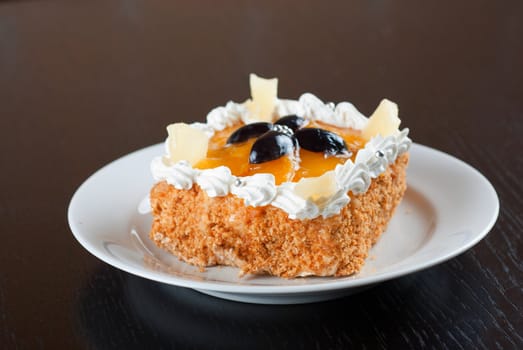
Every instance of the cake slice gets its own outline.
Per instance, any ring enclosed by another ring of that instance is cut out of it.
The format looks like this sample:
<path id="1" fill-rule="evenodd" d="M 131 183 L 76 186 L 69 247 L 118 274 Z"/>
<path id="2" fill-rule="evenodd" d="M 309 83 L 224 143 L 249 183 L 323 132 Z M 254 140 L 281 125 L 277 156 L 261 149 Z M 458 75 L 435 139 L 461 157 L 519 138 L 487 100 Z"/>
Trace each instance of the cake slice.
<path id="1" fill-rule="evenodd" d="M 153 221 L 150 237 L 159 246 L 186 262 L 201 267 L 224 265 L 239 267 L 240 274 L 268 274 L 288 278 L 303 276 L 345 276 L 359 272 L 370 249 L 387 226 L 406 189 L 406 172 L 410 143 L 407 129 L 399 131 L 398 106 L 384 99 L 370 118 L 363 117 L 350 103 L 326 104 L 311 94 L 304 94 L 297 100 L 283 100 L 276 97 L 277 81 L 251 76 L 251 99 L 243 103 L 229 103 L 210 112 L 205 123 L 169 125 L 165 155 L 154 159 L 150 166 L 156 182 L 150 193 Z"/>

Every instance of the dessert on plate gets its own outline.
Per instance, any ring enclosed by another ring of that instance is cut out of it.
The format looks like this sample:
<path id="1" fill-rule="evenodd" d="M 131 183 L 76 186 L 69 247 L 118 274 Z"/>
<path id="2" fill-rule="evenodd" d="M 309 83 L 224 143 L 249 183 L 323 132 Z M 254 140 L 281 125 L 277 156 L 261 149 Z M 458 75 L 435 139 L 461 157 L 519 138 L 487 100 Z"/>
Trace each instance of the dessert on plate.
<path id="1" fill-rule="evenodd" d="M 168 136 L 165 142 L 165 155 L 157 157 L 150 163 L 155 183 L 149 194 L 153 218 L 150 237 L 156 244 L 186 262 L 202 268 L 215 265 L 237 266 L 242 274 L 268 274 L 288 278 L 308 276 L 345 276 L 359 272 L 370 249 L 385 229 L 406 189 L 406 172 L 410 142 L 407 129 L 399 130 L 400 121 L 396 103 L 383 99 L 371 117 L 366 118 L 350 103 L 324 103 L 311 93 L 305 93 L 297 100 L 278 99 L 277 94 L 277 79 L 263 79 L 252 74 L 250 78 L 251 98 L 243 103 L 228 102 L 225 106 L 215 108 L 208 114 L 206 123 L 177 123 L 167 126 Z"/>

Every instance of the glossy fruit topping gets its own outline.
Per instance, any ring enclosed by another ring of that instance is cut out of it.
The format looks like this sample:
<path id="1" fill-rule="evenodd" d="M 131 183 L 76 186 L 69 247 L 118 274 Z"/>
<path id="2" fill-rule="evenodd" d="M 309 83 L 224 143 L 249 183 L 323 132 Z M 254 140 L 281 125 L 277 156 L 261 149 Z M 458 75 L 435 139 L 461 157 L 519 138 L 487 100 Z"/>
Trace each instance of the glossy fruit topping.
<path id="1" fill-rule="evenodd" d="M 275 131 L 268 131 L 257 139 L 252 146 L 249 156 L 249 163 L 253 164 L 257 164 L 270 161 L 275 160 L 287 154 L 292 154 L 297 147 L 296 139 L 288 134 Z"/>
<path id="2" fill-rule="evenodd" d="M 295 132 L 295 136 L 297 139 L 300 146 L 304 149 L 314 152 L 322 152 L 326 155 L 348 155 L 349 153 L 344 139 L 340 136 L 328 130 L 317 128 L 303 128 L 305 129 L 300 129 Z"/>
<path id="3" fill-rule="evenodd" d="M 295 132 L 299 129 L 305 126 L 308 122 L 306 119 L 295 115 L 289 115 L 283 117 L 279 119 L 275 122 L 275 125 L 284 125 L 290 128 L 294 132 Z"/>
<path id="4" fill-rule="evenodd" d="M 227 140 L 226 144 L 232 144 L 246 141 L 251 138 L 257 137 L 264 134 L 272 129 L 272 124 L 265 122 L 258 122 L 254 123 L 248 124 L 241 127 L 231 134 Z"/>
<path id="5" fill-rule="evenodd" d="M 325 157 L 324 153 L 309 151 L 301 147 L 288 154 L 277 159 L 255 164 L 249 162 L 249 155 L 256 138 L 251 138 L 246 141 L 227 145 L 226 141 L 231 134 L 244 125 L 231 126 L 216 132 L 209 141 L 207 156 L 194 166 L 199 169 L 209 169 L 221 166 L 228 166 L 234 176 L 251 176 L 258 173 L 273 173 L 277 185 L 289 181 L 297 181 L 305 177 L 319 177 L 327 171 L 335 169 L 336 165 L 345 163 L 351 157 L 351 153 L 355 153 L 364 146 L 366 141 L 362 138 L 359 131 L 348 128 L 341 128 L 315 121 L 308 121 L 307 126 L 324 129 L 340 135 L 345 140 L 349 153 L 345 156 L 338 155 Z"/>

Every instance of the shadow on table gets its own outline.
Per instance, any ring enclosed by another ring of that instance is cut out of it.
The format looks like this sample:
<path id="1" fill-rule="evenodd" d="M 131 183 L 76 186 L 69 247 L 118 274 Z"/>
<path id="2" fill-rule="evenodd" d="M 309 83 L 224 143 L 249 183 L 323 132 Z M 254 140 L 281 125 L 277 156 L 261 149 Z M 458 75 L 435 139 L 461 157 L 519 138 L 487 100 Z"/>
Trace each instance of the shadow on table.
<path id="1" fill-rule="evenodd" d="M 157 349 L 179 347 L 187 348 L 264 349 L 275 347 L 292 348 L 345 348 L 365 344 L 371 348 L 386 346 L 393 343 L 406 345 L 399 334 L 409 316 L 402 314 L 412 312 L 413 304 L 423 303 L 412 278 L 403 278 L 393 283 L 385 283 L 364 292 L 333 301 L 299 305 L 260 305 L 234 302 L 214 298 L 186 288 L 174 287 L 133 276 L 105 266 L 94 274 L 80 293 L 76 313 L 80 332 L 93 348 Z"/>

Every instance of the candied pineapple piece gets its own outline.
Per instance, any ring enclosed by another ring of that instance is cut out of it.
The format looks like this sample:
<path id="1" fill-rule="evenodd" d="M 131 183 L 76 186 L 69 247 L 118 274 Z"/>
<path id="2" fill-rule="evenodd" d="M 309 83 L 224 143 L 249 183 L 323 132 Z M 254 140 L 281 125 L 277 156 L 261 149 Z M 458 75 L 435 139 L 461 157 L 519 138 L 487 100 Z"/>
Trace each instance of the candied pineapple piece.
<path id="1" fill-rule="evenodd" d="M 324 198 L 332 196 L 337 190 L 334 171 L 326 171 L 323 175 L 316 177 L 307 178 L 303 178 L 297 182 L 295 189 L 295 193 L 304 199 L 311 200 L 315 202 Z"/>
<path id="2" fill-rule="evenodd" d="M 252 99 L 247 101 L 246 104 L 247 108 L 250 112 L 252 121 L 269 122 L 273 122 L 273 115 L 277 99 L 277 90 L 278 78 L 268 79 L 261 78 L 254 74 L 250 74 L 250 81 L 251 95 Z"/>
<path id="3" fill-rule="evenodd" d="M 362 131 L 362 136 L 367 139 L 369 139 L 379 134 L 384 137 L 394 134 L 397 131 L 401 121 L 398 117 L 398 108 L 397 104 L 384 98 L 369 119 Z"/>
<path id="4" fill-rule="evenodd" d="M 167 144 L 169 153 L 168 159 L 173 163 L 183 160 L 187 161 L 192 165 L 194 165 L 206 157 L 207 153 L 209 140 L 206 134 L 201 130 L 192 127 L 185 123 L 174 123 L 167 126 L 168 138 Z"/>

